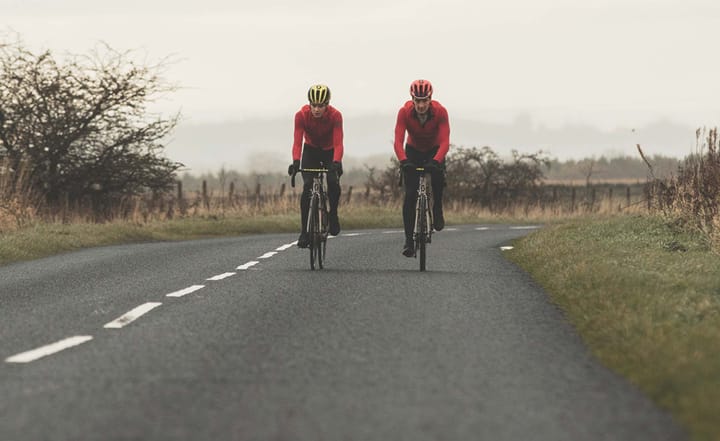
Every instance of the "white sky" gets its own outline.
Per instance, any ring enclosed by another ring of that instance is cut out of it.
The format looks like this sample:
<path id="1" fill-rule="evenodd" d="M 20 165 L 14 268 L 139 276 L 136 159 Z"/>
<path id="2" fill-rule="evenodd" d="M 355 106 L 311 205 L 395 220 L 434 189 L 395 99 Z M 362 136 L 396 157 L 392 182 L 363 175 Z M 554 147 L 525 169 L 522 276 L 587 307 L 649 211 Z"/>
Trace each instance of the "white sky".
<path id="1" fill-rule="evenodd" d="M 1 25 L 18 33 L 29 47 L 84 53 L 100 40 L 119 50 L 139 49 L 154 61 L 172 54 L 178 61 L 166 72 L 168 77 L 186 88 L 173 96 L 167 108 L 181 108 L 184 116 L 197 121 L 240 119 L 256 116 L 275 116 L 294 111 L 304 100 L 308 85 L 325 81 L 335 93 L 333 103 L 348 115 L 371 112 L 393 114 L 407 95 L 408 82 L 423 77 L 435 83 L 436 98 L 448 107 L 450 113 L 470 117 L 509 118 L 519 111 L 528 111 L 541 122 L 582 121 L 606 126 L 663 116 L 697 125 L 720 119 L 717 43 L 717 30 L 720 23 L 720 3 L 713 0 L 611 0 L 578 2 L 574 0 L 442 0 L 367 0 L 361 1 L 327 0 L 300 2 L 295 0 L 239 1 L 127 0 L 113 3 L 94 0 L 0 0 Z"/>
<path id="2" fill-rule="evenodd" d="M 720 27 L 720 2 L 713 0 L 441 0 L 326 0 L 206 1 L 130 0 L 107 2 L 97 0 L 0 0 L 0 28 L 18 33 L 29 48 L 86 53 L 100 40 L 118 50 L 137 49 L 152 61 L 172 55 L 176 61 L 167 69 L 167 78 L 184 87 L 161 105 L 168 111 L 180 110 L 188 122 L 207 122 L 285 116 L 289 118 L 305 101 L 308 86 L 318 82 L 327 83 L 333 92 L 333 103 L 347 117 L 370 113 L 393 115 L 408 96 L 408 85 L 415 78 L 428 78 L 435 86 L 435 98 L 447 107 L 451 115 L 491 122 L 512 121 L 519 113 L 530 115 L 534 122 L 555 127 L 568 123 L 586 123 L 600 128 L 631 127 L 663 118 L 695 127 L 720 123 L 720 59 L 717 55 L 717 31 Z"/>

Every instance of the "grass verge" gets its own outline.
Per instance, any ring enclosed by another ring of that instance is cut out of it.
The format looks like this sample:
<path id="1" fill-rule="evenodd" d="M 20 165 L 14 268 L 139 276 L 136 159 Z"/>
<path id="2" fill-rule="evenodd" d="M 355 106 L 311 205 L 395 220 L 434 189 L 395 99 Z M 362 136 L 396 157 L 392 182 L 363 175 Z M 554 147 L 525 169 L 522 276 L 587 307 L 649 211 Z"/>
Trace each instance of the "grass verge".
<path id="1" fill-rule="evenodd" d="M 680 232 L 658 217 L 626 216 L 599 220 L 573 220 L 551 226 L 518 240 L 506 256 L 531 274 L 546 290 L 554 302 L 563 309 L 588 346 L 605 365 L 632 381 L 661 407 L 667 409 L 698 440 L 718 440 L 720 436 L 720 349 L 720 261 L 701 237 Z"/>
<path id="2" fill-rule="evenodd" d="M 29 260 L 89 247 L 138 242 L 198 239 L 212 237 L 227 237 L 248 234 L 291 232 L 299 232 L 299 214 L 263 214 L 244 216 L 233 216 L 213 215 L 143 223 L 120 221 L 101 224 L 83 223 L 37 223 L 22 229 L 0 233 L 0 265 L 18 261 Z M 344 229 L 394 227 L 402 225 L 401 214 L 395 209 L 366 207 L 368 208 L 349 210 L 342 219 Z"/>
<path id="3" fill-rule="evenodd" d="M 273 215 L 262 217 L 240 218 L 223 218 L 215 217 L 182 219 L 142 224 L 127 222 L 114 222 L 103 224 L 74 223 L 70 224 L 50 224 L 42 223 L 0 235 L 0 265 L 18 261 L 34 259 L 69 251 L 91 247 L 124 243 L 194 239 L 212 237 L 221 237 L 270 232 L 291 232 L 297 229 L 295 216 L 283 215 Z"/>
<path id="4" fill-rule="evenodd" d="M 78 222 L 65 224 L 37 222 L 23 228 L 3 232 L 0 228 L 0 265 L 18 261 L 40 258 L 55 254 L 89 247 L 138 242 L 194 239 L 212 237 L 228 237 L 237 235 L 288 232 L 299 232 L 299 214 L 295 212 L 290 213 L 286 212 L 226 213 L 217 212 L 200 216 L 143 222 L 118 221 L 101 224 Z M 352 205 L 341 208 L 340 217 L 343 230 L 379 228 L 403 228 L 400 205 Z M 448 209 L 446 213 L 446 224 L 489 222 L 503 222 L 513 223 L 538 220 L 532 217 L 520 219 L 511 215 L 497 216 L 478 210 L 462 210 Z"/>

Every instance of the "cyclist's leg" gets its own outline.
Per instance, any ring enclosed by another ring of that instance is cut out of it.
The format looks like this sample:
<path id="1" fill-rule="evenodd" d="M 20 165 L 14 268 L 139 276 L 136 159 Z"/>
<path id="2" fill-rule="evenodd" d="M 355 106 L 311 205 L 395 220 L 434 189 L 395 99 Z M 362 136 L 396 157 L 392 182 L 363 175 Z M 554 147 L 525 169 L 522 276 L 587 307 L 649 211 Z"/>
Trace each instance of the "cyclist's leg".
<path id="1" fill-rule="evenodd" d="M 313 173 L 302 173 L 303 183 L 303 190 L 300 201 L 301 221 L 301 233 L 298 242 L 298 246 L 304 248 L 308 246 L 309 240 L 307 230 L 308 214 L 310 206 L 310 198 L 312 189 L 313 177 Z M 319 149 L 305 144 L 303 150 L 301 161 L 301 168 L 316 168 L 320 166 Z"/>
<path id="2" fill-rule="evenodd" d="M 329 205 L 329 231 L 331 235 L 337 235 L 340 231 L 340 226 L 338 214 L 338 209 L 341 193 L 341 188 L 339 182 L 339 178 L 336 173 L 326 173 L 327 185 L 328 190 L 327 190 Z M 334 150 L 329 150 L 327 151 L 323 151 L 324 159 L 324 163 L 328 165 L 332 163 Z"/>
<path id="3" fill-rule="evenodd" d="M 433 217 L 435 229 L 440 232 L 444 227 L 444 217 L 442 200 L 444 187 L 445 187 L 445 173 L 444 168 L 432 173 L 431 184 L 433 196 Z"/>
<path id="4" fill-rule="evenodd" d="M 412 256 L 412 252 L 407 251 L 408 248 L 414 248 L 413 243 L 413 233 L 415 221 L 415 214 L 418 188 L 419 184 L 419 175 L 415 171 L 405 173 L 403 178 L 405 194 L 403 205 L 403 217 L 405 236 L 405 242 L 403 254 Z M 410 146 L 406 146 L 406 154 L 410 162 L 417 164 L 423 164 L 422 154 Z"/>

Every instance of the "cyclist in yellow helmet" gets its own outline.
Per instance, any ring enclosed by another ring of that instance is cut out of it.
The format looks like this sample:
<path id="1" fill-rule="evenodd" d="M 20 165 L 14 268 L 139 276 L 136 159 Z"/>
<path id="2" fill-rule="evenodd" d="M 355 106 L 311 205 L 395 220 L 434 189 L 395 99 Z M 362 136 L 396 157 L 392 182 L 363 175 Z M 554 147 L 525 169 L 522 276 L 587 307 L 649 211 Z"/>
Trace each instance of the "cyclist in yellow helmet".
<path id="1" fill-rule="evenodd" d="M 309 103 L 305 105 L 295 114 L 294 125 L 294 140 L 292 148 L 292 157 L 293 161 L 288 170 L 288 175 L 295 175 L 301 168 L 319 168 L 324 167 L 330 170 L 327 174 L 327 184 L 329 200 L 329 233 L 334 236 L 340 233 L 340 225 L 337 211 L 341 192 L 339 179 L 343 172 L 342 167 L 342 160 L 344 151 L 343 140 L 343 121 L 341 112 L 329 104 L 332 95 L 328 86 L 321 84 L 310 86 L 307 95 Z M 301 232 L 297 244 L 301 248 L 306 248 L 309 243 L 307 231 L 307 216 L 312 186 L 312 174 L 303 174 L 303 191 L 300 202 L 301 218 Z"/>

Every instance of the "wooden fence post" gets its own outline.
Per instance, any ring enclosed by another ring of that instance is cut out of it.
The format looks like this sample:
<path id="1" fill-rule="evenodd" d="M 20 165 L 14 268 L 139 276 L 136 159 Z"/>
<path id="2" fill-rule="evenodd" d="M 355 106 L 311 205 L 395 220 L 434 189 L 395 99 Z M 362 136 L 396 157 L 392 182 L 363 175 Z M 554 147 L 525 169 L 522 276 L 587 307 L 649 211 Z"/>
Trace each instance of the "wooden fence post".
<path id="1" fill-rule="evenodd" d="M 184 203 L 183 194 L 182 181 L 177 181 L 177 192 L 178 210 L 179 208 L 181 214 L 184 215 L 186 214 L 186 204 Z"/>
<path id="2" fill-rule="evenodd" d="M 203 204 L 207 210 L 208 208 L 209 210 L 209 201 L 207 189 L 207 181 L 203 179 L 202 186 L 202 194 Z"/>
<path id="3" fill-rule="evenodd" d="M 571 193 L 571 203 L 570 212 L 573 213 L 575 212 L 576 192 L 576 189 L 573 185 Z"/>
<path id="4" fill-rule="evenodd" d="M 631 189 L 629 185 L 626 189 L 626 207 L 629 207 L 631 203 Z"/>
<path id="5" fill-rule="evenodd" d="M 349 186 L 347 193 L 346 204 L 350 204 L 351 200 L 353 187 L 351 186 Z"/>
<path id="6" fill-rule="evenodd" d="M 260 204 L 261 194 L 261 185 L 259 182 L 256 184 L 255 193 L 255 201 L 256 205 L 259 205 Z"/>

